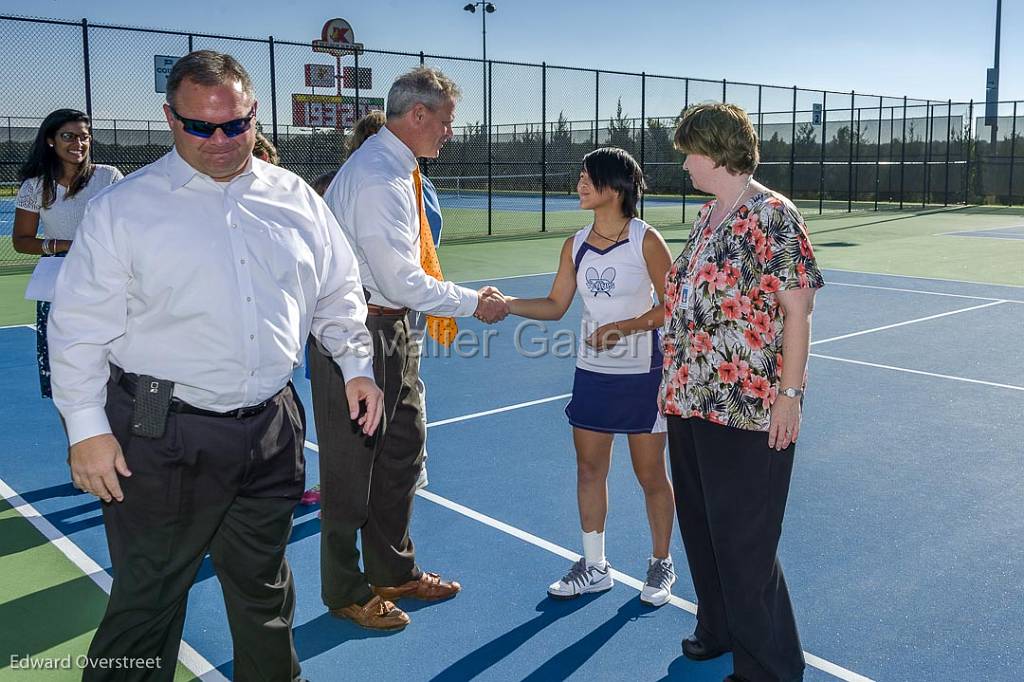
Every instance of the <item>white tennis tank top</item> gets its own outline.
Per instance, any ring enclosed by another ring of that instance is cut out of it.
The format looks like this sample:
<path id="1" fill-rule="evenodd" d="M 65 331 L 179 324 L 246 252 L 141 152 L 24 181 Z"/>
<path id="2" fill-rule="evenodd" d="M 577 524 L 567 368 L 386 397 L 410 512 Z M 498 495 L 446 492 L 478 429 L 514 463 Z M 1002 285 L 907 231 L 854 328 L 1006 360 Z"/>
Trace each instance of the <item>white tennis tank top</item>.
<path id="1" fill-rule="evenodd" d="M 643 241 L 649 225 L 636 217 L 630 223 L 624 239 L 601 250 L 585 241 L 593 228 L 591 224 L 576 233 L 573 243 L 573 251 L 578 293 L 584 305 L 576 366 L 582 369 L 607 374 L 637 374 L 650 372 L 652 365 L 652 353 L 660 351 L 655 331 L 627 335 L 624 340 L 604 351 L 596 351 L 584 342 L 600 325 L 637 317 L 647 312 L 658 303 L 643 254 Z"/>

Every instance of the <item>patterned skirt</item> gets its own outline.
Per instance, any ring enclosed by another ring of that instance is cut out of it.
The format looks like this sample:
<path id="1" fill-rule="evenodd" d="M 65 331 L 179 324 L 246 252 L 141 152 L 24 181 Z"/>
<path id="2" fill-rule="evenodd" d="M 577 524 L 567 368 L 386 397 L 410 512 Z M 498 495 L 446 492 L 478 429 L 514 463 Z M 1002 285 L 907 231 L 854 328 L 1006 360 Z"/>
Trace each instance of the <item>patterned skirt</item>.
<path id="1" fill-rule="evenodd" d="M 43 398 L 52 399 L 50 376 L 50 369 L 47 339 L 47 323 L 51 304 L 47 301 L 37 301 L 36 312 L 37 356 L 41 394 Z"/>

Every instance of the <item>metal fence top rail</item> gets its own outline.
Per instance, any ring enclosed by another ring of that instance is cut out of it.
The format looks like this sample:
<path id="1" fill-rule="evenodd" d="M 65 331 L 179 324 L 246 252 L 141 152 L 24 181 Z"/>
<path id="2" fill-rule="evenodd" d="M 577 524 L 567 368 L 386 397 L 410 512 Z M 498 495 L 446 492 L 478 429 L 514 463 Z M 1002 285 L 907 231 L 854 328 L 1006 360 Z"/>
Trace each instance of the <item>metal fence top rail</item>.
<path id="1" fill-rule="evenodd" d="M 565 70 L 646 78 L 651 78 L 746 87 L 770 88 L 780 90 L 785 90 L 866 97 L 882 97 L 890 99 L 900 99 L 901 97 L 813 88 L 805 88 L 794 85 L 789 86 L 684 76 L 657 74 L 644 72 L 640 73 L 542 63 L 535 63 L 500 60 L 487 60 L 493 64 Z M 187 36 L 261 43 L 268 43 L 272 40 L 276 45 L 309 46 L 309 41 L 299 42 L 275 38 L 271 36 L 263 38 L 244 36 L 206 33 L 190 31 L 98 23 L 89 23 L 86 18 L 76 21 L 16 15 L 0 14 L 0 20 L 4 20 L 121 30 L 170 35 Z M 482 63 L 483 59 L 445 55 L 364 48 L 365 53 Z M 906 98 L 910 101 L 927 103 L 947 101 L 921 98 Z"/>

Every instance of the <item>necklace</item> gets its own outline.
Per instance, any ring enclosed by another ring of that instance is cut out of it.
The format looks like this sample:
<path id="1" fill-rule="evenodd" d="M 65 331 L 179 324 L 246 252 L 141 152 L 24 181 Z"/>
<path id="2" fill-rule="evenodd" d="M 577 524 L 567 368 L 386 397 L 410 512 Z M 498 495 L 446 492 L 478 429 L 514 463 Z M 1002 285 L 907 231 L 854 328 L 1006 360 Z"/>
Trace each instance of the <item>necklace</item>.
<path id="1" fill-rule="evenodd" d="M 600 233 L 596 228 L 596 226 L 591 228 L 592 233 L 593 233 L 605 240 L 613 243 L 617 243 L 621 238 L 626 229 L 630 223 L 632 219 L 630 218 L 626 220 L 626 221 L 615 238 L 610 238 Z"/>
<path id="2" fill-rule="evenodd" d="M 747 191 L 752 181 L 753 176 L 749 175 L 747 180 L 741 191 L 732 205 L 729 210 L 718 224 L 713 231 L 717 231 L 732 214 L 736 210 Z"/>
<path id="3" fill-rule="evenodd" d="M 751 174 L 730 209 L 714 229 L 710 229 L 706 236 L 696 244 L 690 256 L 690 268 L 692 269 L 696 260 L 713 236 L 738 207 L 742 198 L 744 197 L 752 181 L 753 176 Z M 708 228 L 710 228 L 710 215 L 709 213 Z"/>

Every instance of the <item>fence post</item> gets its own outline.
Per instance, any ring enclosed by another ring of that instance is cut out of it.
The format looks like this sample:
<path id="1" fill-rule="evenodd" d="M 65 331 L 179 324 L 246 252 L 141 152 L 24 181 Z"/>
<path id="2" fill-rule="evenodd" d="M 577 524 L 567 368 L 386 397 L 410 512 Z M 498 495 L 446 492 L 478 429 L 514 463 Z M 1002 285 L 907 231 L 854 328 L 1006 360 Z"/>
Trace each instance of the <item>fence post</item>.
<path id="1" fill-rule="evenodd" d="M 274 38 L 271 34 L 269 37 L 271 96 L 272 134 L 273 143 L 276 148 L 279 144 L 278 135 L 278 125 L 276 87 L 276 76 L 275 45 Z"/>
<path id="2" fill-rule="evenodd" d="M 852 212 L 853 180 L 854 125 L 855 91 L 851 91 L 850 120 L 850 135 L 849 152 L 848 175 L 848 213 Z M 857 127 L 858 143 L 859 145 L 859 123 Z"/>
<path id="3" fill-rule="evenodd" d="M 899 207 L 901 211 L 904 207 L 904 192 L 905 170 L 906 136 L 907 100 L 907 96 L 903 96 L 902 123 L 902 135 L 901 146 L 900 169 L 900 194 Z"/>
<path id="4" fill-rule="evenodd" d="M 878 211 L 880 187 L 880 160 L 882 139 L 881 134 L 881 129 L 883 113 L 883 97 L 879 96 L 879 106 L 878 110 L 876 155 L 875 166 L 875 190 L 874 211 Z"/>
<path id="5" fill-rule="evenodd" d="M 599 145 L 599 99 L 600 77 L 600 72 L 598 69 L 595 73 L 595 97 L 594 120 L 594 146 L 596 149 Z"/>
<path id="6" fill-rule="evenodd" d="M 1008 198 L 1008 205 L 1013 206 L 1013 184 L 1015 153 L 1016 130 L 1017 108 L 1018 101 L 1013 101 L 1013 115 L 1011 136 L 1010 157 L 1009 177 Z"/>
<path id="7" fill-rule="evenodd" d="M 859 179 L 861 136 L 862 138 L 862 108 L 856 108 L 857 126 L 857 135 L 854 156 L 857 162 L 853 166 L 853 191 L 851 195 L 851 202 L 853 196 L 859 196 Z M 852 204 L 848 208 L 848 212 L 852 212 Z"/>
<path id="8" fill-rule="evenodd" d="M 86 105 L 86 112 L 91 119 L 93 117 L 92 108 L 91 77 L 88 26 L 87 19 L 83 18 L 81 21 L 84 70 Z"/>
<path id="9" fill-rule="evenodd" d="M 188 50 L 190 54 L 193 50 L 194 52 L 193 43 L 193 35 L 189 33 L 188 38 Z"/>
<path id="10" fill-rule="evenodd" d="M 687 188 L 686 190 L 686 175 L 684 171 L 682 178 L 682 214 L 681 221 L 684 225 L 686 221 Z M 684 77 L 684 109 L 688 108 L 689 104 L 689 79 Z"/>
<path id="11" fill-rule="evenodd" d="M 819 164 L 819 215 L 823 214 L 824 180 L 824 165 L 826 148 L 827 132 L 827 91 L 822 91 L 822 109 L 821 132 L 820 157 Z"/>
<path id="12" fill-rule="evenodd" d="M 486 94 L 488 115 L 487 120 L 488 171 L 488 216 L 487 220 L 488 232 L 488 236 L 492 235 L 493 226 L 492 222 L 493 212 L 493 151 L 491 118 L 493 73 L 493 62 L 489 60 L 487 64 L 488 72 L 488 76 L 487 80 L 488 86 Z"/>
<path id="13" fill-rule="evenodd" d="M 963 132 L 962 139 L 965 141 L 961 144 L 967 144 L 966 165 L 964 180 L 964 204 L 969 203 L 968 198 L 970 190 L 971 161 L 974 154 L 974 148 L 973 129 L 974 125 L 973 114 L 973 97 L 969 102 L 967 130 Z"/>
<path id="14" fill-rule="evenodd" d="M 797 86 L 793 85 L 793 92 L 792 116 L 791 137 L 791 145 L 790 174 L 789 191 L 788 195 L 791 199 L 795 199 L 794 193 L 795 183 L 796 139 L 796 125 L 797 103 Z"/>
<path id="15" fill-rule="evenodd" d="M 931 151 L 931 140 L 933 132 L 932 107 L 930 100 L 926 103 L 926 140 L 924 170 L 924 188 L 922 200 L 922 209 L 926 208 L 928 196 L 930 192 L 930 173 Z"/>
<path id="16" fill-rule="evenodd" d="M 353 125 L 361 116 L 359 115 L 360 109 L 360 88 L 359 65 L 359 49 L 353 49 L 354 61 L 354 100 Z M 340 77 L 343 74 L 336 74 Z"/>
<path id="17" fill-rule="evenodd" d="M 542 202 L 541 231 L 546 233 L 546 124 L 546 62 L 542 62 L 542 102 L 541 143 L 541 198 Z"/>
<path id="18" fill-rule="evenodd" d="M 888 160 L 889 164 L 888 183 L 888 200 L 891 202 L 893 195 L 893 173 L 892 166 L 894 151 L 894 144 L 895 114 L 895 106 L 890 107 L 890 135 L 889 156 Z"/>
<path id="19" fill-rule="evenodd" d="M 641 110 L 640 123 L 641 127 L 640 134 L 640 166 L 643 173 L 646 174 L 645 144 L 647 123 L 646 120 L 646 72 L 641 72 Z M 640 200 L 640 218 L 644 219 L 644 205 L 645 193 L 641 193 Z"/>
<path id="20" fill-rule="evenodd" d="M 949 192 L 949 171 L 951 136 L 951 100 L 949 98 L 947 112 L 947 133 L 945 155 L 944 190 L 944 207 L 948 206 Z"/>
<path id="21" fill-rule="evenodd" d="M 425 55 L 422 49 L 419 53 L 419 58 L 420 64 L 422 67 L 425 63 Z"/>
<path id="22" fill-rule="evenodd" d="M 760 143 L 763 139 L 763 115 L 762 92 L 762 85 L 758 85 L 758 134 L 758 139 Z"/>
<path id="23" fill-rule="evenodd" d="M 724 104 L 727 100 L 727 96 L 726 93 L 727 83 L 726 79 L 723 78 L 722 83 L 722 101 Z"/>

